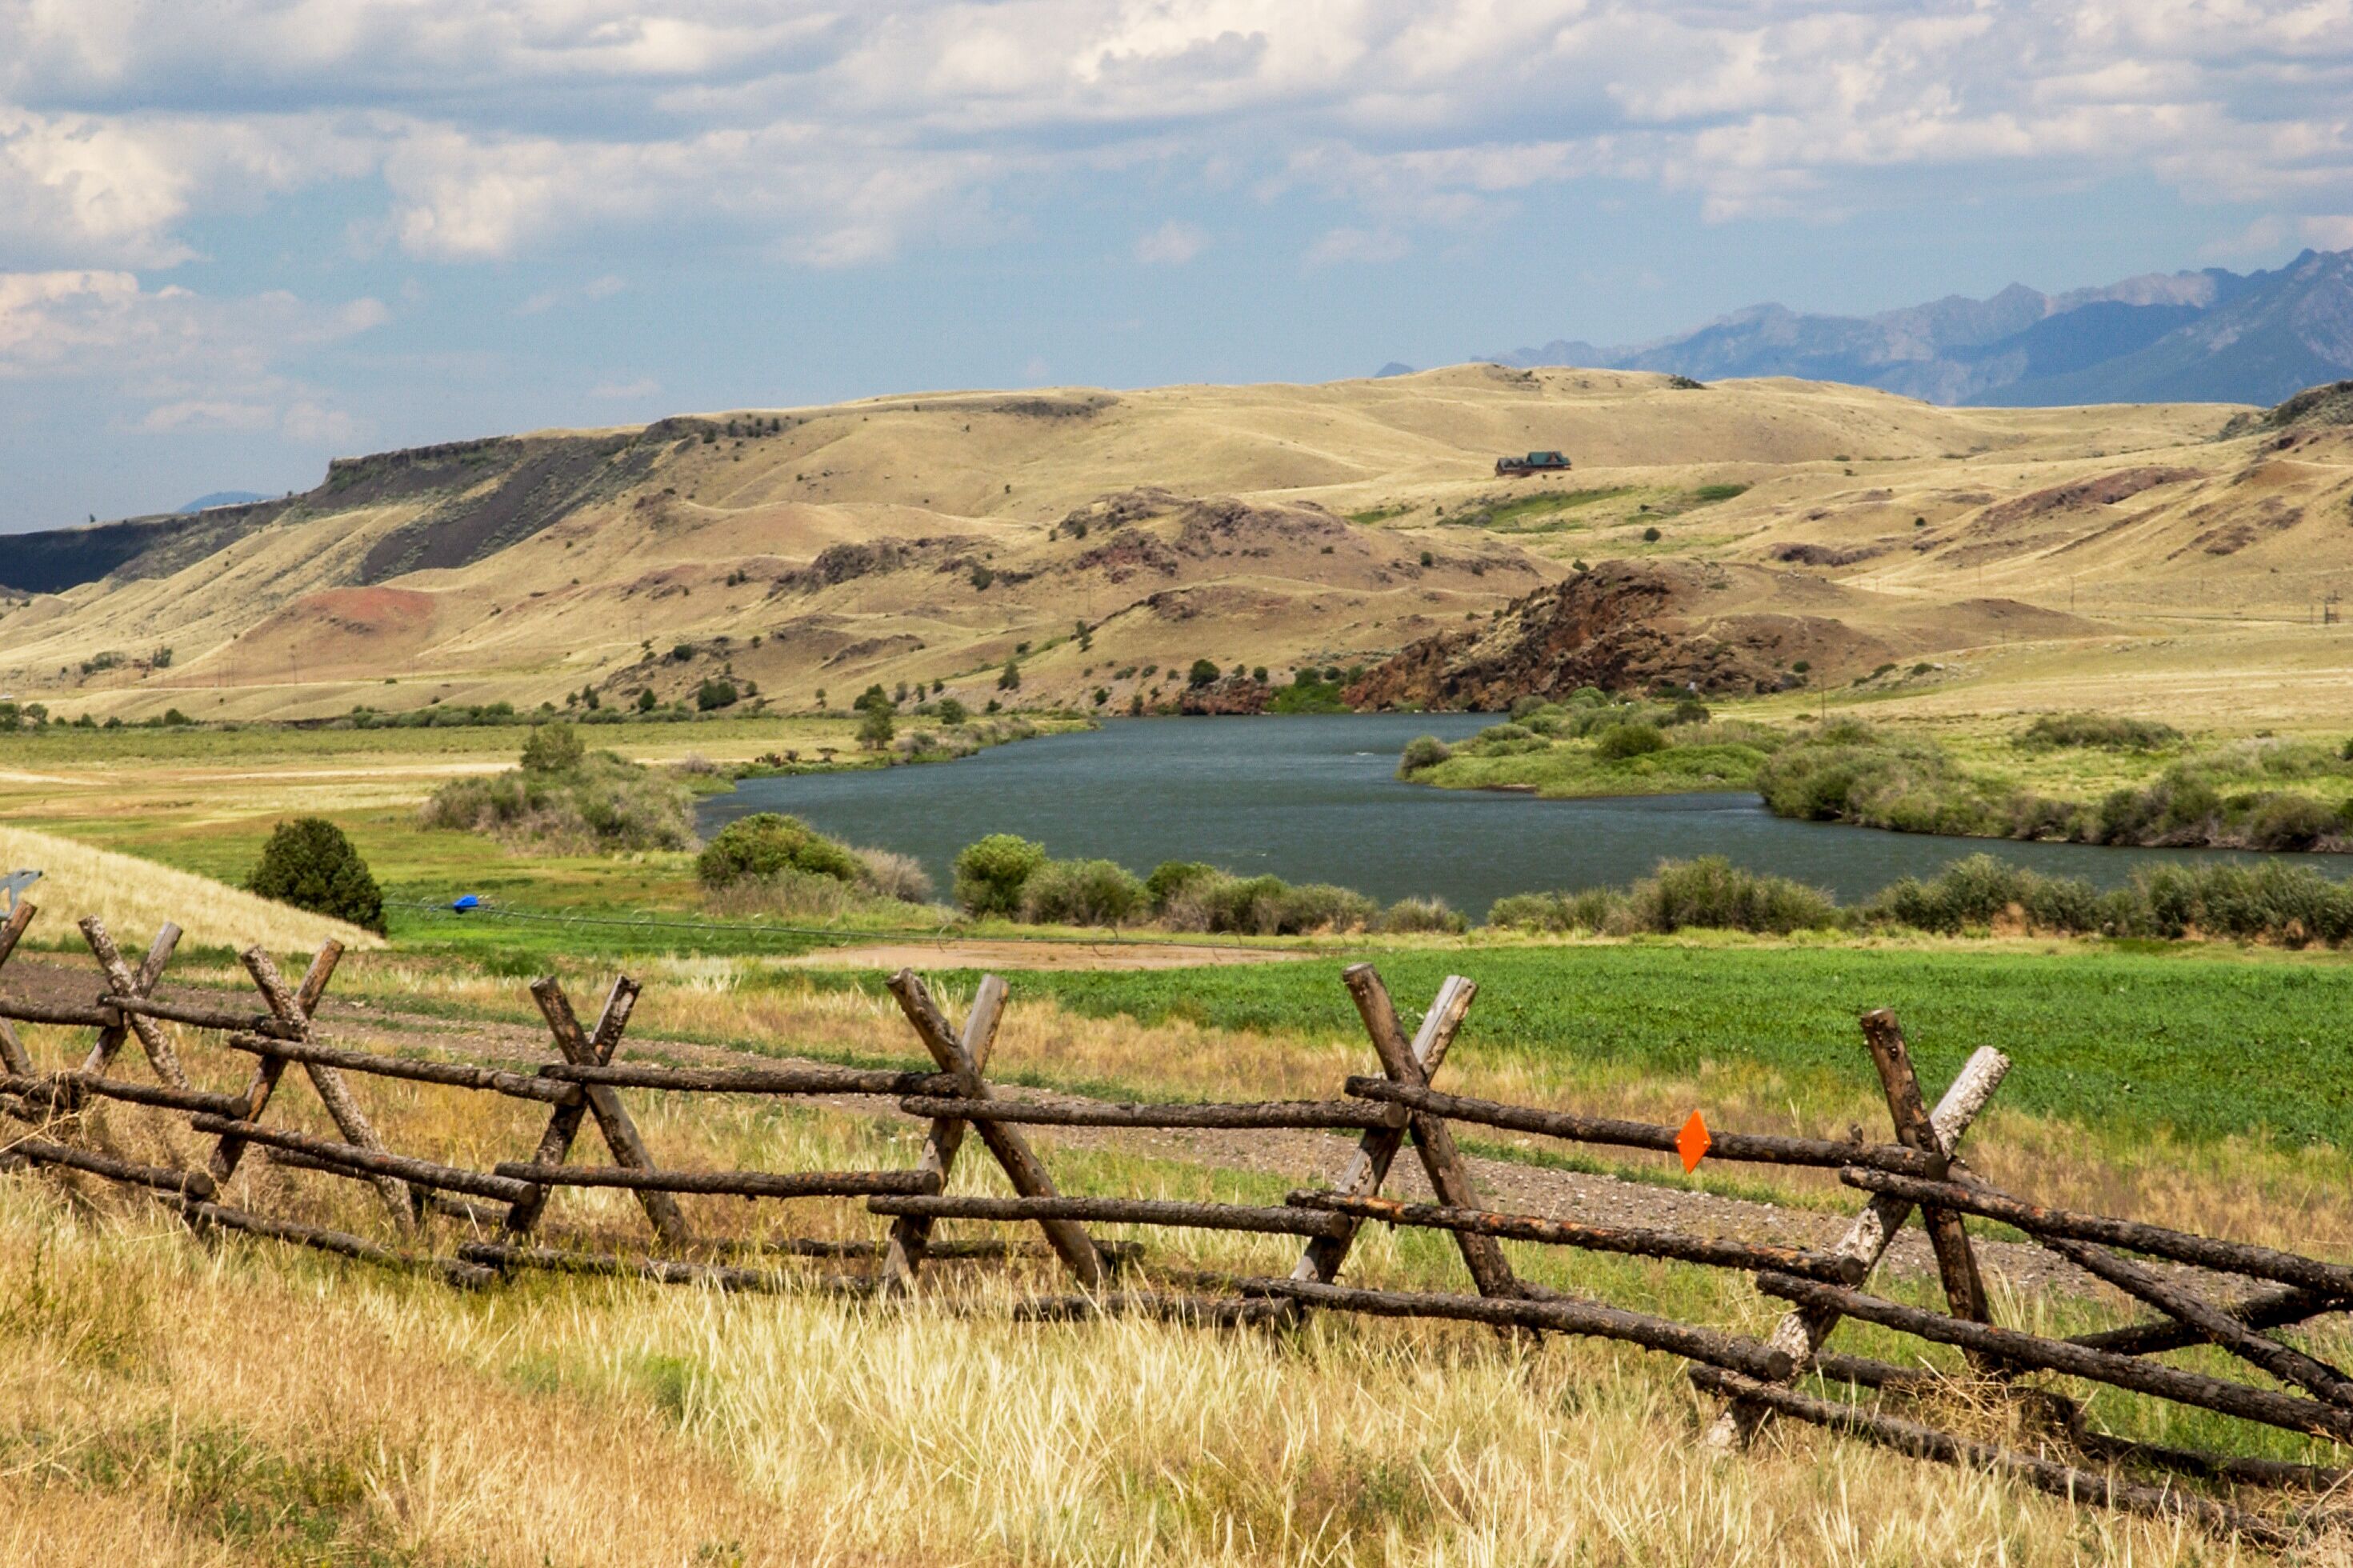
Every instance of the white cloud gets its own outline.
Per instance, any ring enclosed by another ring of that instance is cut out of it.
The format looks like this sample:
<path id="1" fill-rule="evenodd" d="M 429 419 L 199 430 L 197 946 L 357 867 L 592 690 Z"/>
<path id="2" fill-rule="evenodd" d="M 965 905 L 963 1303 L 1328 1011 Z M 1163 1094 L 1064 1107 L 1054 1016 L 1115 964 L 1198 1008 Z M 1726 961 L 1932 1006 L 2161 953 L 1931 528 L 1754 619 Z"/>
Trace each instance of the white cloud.
<path id="1" fill-rule="evenodd" d="M 2298 230 L 2302 238 L 2314 247 L 2325 249 L 2353 248 L 2353 214 L 2306 216 L 2299 222 Z"/>
<path id="2" fill-rule="evenodd" d="M 1310 247 L 1304 259 L 1311 268 L 1341 264 L 1377 262 L 1394 259 L 1405 254 L 1409 247 L 1401 237 L 1386 230 L 1370 230 L 1351 226 L 1337 226 L 1324 233 Z"/>
<path id="3" fill-rule="evenodd" d="M 1286 193 L 1304 184 L 1355 207 L 1335 224 L 1398 244 L 1508 211 L 1519 193 L 1600 174 L 1693 192 L 1715 220 L 1899 202 L 1885 172 L 1943 167 L 2055 180 L 2142 175 L 2198 201 L 2253 202 L 2327 226 L 2353 180 L 2353 5 L 2342 0 L 880 0 L 872 6 L 628 0 L 223 0 L 196 8 L 118 0 L 19 0 L 0 9 L 0 265 L 163 268 L 191 257 L 196 222 L 330 182 L 389 193 L 374 229 L 412 257 L 447 263 L 511 258 L 625 234 L 709 229 L 805 266 L 847 267 L 1003 230 L 999 210 L 1074 180 L 1140 166 Z M 1199 240 L 1176 226 L 1136 242 L 1137 259 L 1173 263 Z"/>
<path id="4" fill-rule="evenodd" d="M 1147 265 L 1180 267 L 1193 260 L 1208 244 L 1208 235 L 1197 226 L 1172 219 L 1137 238 L 1134 246 L 1134 256 L 1138 262 Z"/>
<path id="5" fill-rule="evenodd" d="M 219 300 L 175 286 L 146 290 L 130 272 L 0 273 L 0 380 L 88 380 L 113 385 L 121 401 L 139 410 L 125 416 L 132 428 L 151 434 L 277 429 L 294 441 L 311 445 L 341 442 L 356 435 L 359 427 L 323 394 L 287 375 L 281 365 L 304 352 L 348 341 L 385 322 L 390 313 L 380 301 L 365 297 L 331 307 L 310 305 L 280 291 Z"/>
<path id="6" fill-rule="evenodd" d="M 541 289 L 526 297 L 515 309 L 516 315 L 536 315 L 561 305 L 582 300 L 598 300 L 613 297 L 625 289 L 626 281 L 615 274 L 601 276 L 575 288 L 567 286 Z"/>

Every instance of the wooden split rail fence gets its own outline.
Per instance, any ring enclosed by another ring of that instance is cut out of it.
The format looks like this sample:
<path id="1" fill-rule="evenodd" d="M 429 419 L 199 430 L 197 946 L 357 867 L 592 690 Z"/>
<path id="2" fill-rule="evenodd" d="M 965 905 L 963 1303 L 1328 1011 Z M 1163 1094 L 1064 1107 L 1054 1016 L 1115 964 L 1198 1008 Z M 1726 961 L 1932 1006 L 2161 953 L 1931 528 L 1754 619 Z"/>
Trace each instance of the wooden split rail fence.
<path id="1" fill-rule="evenodd" d="M 2095 1429 L 2080 1403 L 2026 1376 L 2056 1373 L 2341 1445 L 2353 1444 L 2353 1380 L 2271 1331 L 2353 1309 L 2353 1267 L 2151 1225 L 2040 1205 L 1994 1188 L 1967 1170 L 1958 1150 L 2010 1066 L 1997 1049 L 1978 1049 L 1932 1108 L 1892 1013 L 1868 1013 L 1861 1024 L 1894 1133 L 1887 1143 L 1713 1131 L 1706 1159 L 1833 1170 L 1863 1201 L 1831 1247 L 1767 1243 L 1489 1210 L 1453 1139 L 1458 1124 L 1620 1149 L 1675 1151 L 1678 1128 L 1460 1097 L 1431 1086 L 1472 1005 L 1473 983 L 1449 977 L 1410 1035 L 1372 965 L 1344 973 L 1379 1068 L 1327 1100 L 1178 1105 L 1003 1100 L 986 1073 L 1008 994 L 997 976 L 985 977 L 959 1029 L 911 971 L 887 983 L 930 1063 L 909 1071 L 811 1066 L 691 1068 L 617 1058 L 639 986 L 618 977 L 588 1026 L 553 977 L 531 984 L 556 1058 L 533 1071 L 346 1048 L 324 1041 L 314 1018 L 342 952 L 330 942 L 291 984 L 259 948 L 240 954 L 259 1006 L 244 1009 L 158 994 L 181 931 L 167 924 L 134 968 L 95 918 L 79 927 L 99 969 L 90 1000 L 63 1005 L 0 997 L 0 1164 L 77 1171 L 149 1194 L 201 1231 L 239 1231 L 390 1267 L 430 1267 L 468 1286 L 530 1268 L 626 1276 L 741 1290 L 834 1290 L 884 1298 L 912 1291 L 928 1258 L 1007 1255 L 1009 1243 L 937 1240 L 939 1220 L 1032 1225 L 1079 1290 L 1022 1303 L 1020 1316 L 1052 1319 L 1131 1311 L 1206 1322 L 1293 1325 L 1315 1310 L 1477 1322 L 1524 1343 L 1551 1332 L 1613 1339 L 1686 1359 L 1693 1383 L 1723 1401 L 1705 1444 L 1735 1448 L 1776 1414 L 1949 1464 L 1988 1468 L 2075 1500 L 2189 1521 L 2272 1547 L 2305 1539 L 2334 1516 L 2242 1505 L 2241 1489 L 2324 1495 L 2343 1484 L 2345 1468 L 2149 1445 Z M 1358 1140 L 1337 1180 L 1266 1206 L 1060 1194 L 1024 1128 L 1323 1129 Z M 827 1172 L 686 1171 L 658 1165 L 621 1093 L 635 1090 L 763 1097 L 865 1097 L 925 1128 L 913 1168 Z M 1741 1272 L 1790 1310 L 1763 1339 L 1571 1296 L 1515 1276 L 1504 1240 L 1638 1256 Z M 360 1077 L 406 1080 L 541 1103 L 547 1120 L 531 1157 L 482 1171 L 388 1150 L 352 1091 Z M 1996 1325 L 1965 1219 L 2006 1224 L 2157 1314 L 2125 1327 L 2059 1339 Z M 814 1259 L 872 1258 L 865 1272 L 817 1275 L 708 1260 L 677 1201 L 681 1194 L 857 1199 L 890 1223 L 879 1242 L 785 1241 L 765 1250 Z M 1851 1318 L 1958 1350 L 1975 1373 L 1969 1386 L 2033 1411 L 2054 1437 L 2033 1452 L 1976 1439 L 1864 1403 L 1856 1391 L 1933 1392 L 1943 1373 L 1829 1350 L 1834 1327 Z M 1215 1294 L 1124 1288 L 1137 1249 L 1103 1244 L 1088 1227 L 1107 1223 L 1295 1236 L 1303 1248 L 1288 1276 L 1230 1279 Z M 227 1200 L 241 1161 L 257 1146 L 273 1166 L 364 1183 L 385 1208 L 386 1234 L 375 1237 L 254 1212 Z M 1341 1280 L 1355 1239 L 1367 1221 L 1450 1235 L 1476 1293 L 1363 1289 Z M 655 1245 L 635 1256 L 554 1244 L 539 1233 L 552 1191 L 563 1187 L 626 1189 L 642 1208 Z M 93 1107 L 111 1100 L 174 1112 L 211 1146 L 202 1162 L 146 1165 L 113 1151 Z M 1909 1306 L 1864 1289 L 1900 1229 L 1916 1212 L 1931 1242 L 1947 1310 Z M 240 1094 L 195 1088 L 181 1059 L 182 1029 L 208 1037 L 252 1064 Z M 307 1134 L 269 1119 L 289 1070 L 300 1068 L 340 1136 Z M 77 1065 L 40 1068 L 13 1026 L 88 1026 L 94 1038 Z M 968 1138 L 976 1138 L 1011 1187 L 1011 1197 L 944 1192 Z M 2192 1346 L 2219 1346 L 2270 1381 L 2237 1381 L 2154 1359 Z M 1395 1161 L 1410 1146 L 1435 1202 L 1382 1196 Z M 0 929 L 3 967 L 37 911 L 22 902 Z M 611 1163 L 575 1163 L 575 1143 L 592 1121 Z M 2205 1271 L 2194 1284 L 2126 1254 Z M 2212 1276 L 2238 1277 L 2256 1288 L 2223 1300 Z M 465 1238 L 443 1250 L 435 1221 L 456 1222 Z M 123 1075 L 133 1041 L 153 1080 Z"/>

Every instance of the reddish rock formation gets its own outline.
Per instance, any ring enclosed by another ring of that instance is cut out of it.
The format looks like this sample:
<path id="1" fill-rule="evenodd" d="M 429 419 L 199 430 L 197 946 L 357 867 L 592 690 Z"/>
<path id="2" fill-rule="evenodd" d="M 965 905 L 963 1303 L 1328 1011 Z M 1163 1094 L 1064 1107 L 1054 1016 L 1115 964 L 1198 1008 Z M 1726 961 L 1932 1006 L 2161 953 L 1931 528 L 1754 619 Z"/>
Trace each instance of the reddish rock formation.
<path id="1" fill-rule="evenodd" d="M 1273 695 L 1270 685 L 1247 677 L 1227 676 L 1203 686 L 1185 688 L 1178 700 L 1178 712 L 1188 715 L 1255 715 L 1264 713 Z"/>
<path id="2" fill-rule="evenodd" d="M 1711 622 L 1699 612 L 1704 587 L 1695 570 L 1677 563 L 1620 561 L 1605 563 L 1514 601 L 1498 620 L 1480 627 L 1440 634 L 1410 645 L 1346 689 L 1343 698 L 1354 708 L 1502 709 L 1522 695 L 1563 698 L 1584 685 L 1620 691 L 1667 685 L 1716 694 L 1771 691 L 1785 680 L 1733 623 Z"/>

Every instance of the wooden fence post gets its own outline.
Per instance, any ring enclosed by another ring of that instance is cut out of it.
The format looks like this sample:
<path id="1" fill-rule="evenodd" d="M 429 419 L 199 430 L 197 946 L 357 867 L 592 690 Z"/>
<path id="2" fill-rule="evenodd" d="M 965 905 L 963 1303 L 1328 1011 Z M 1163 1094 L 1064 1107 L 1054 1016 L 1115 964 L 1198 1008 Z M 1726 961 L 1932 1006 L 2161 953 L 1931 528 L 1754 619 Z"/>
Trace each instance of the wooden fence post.
<path id="1" fill-rule="evenodd" d="M 1345 974 L 1388 1078 L 1425 1087 L 1443 1060 L 1461 1026 L 1477 991 L 1476 984 L 1463 976 L 1451 976 L 1443 983 L 1412 1042 L 1399 1050 L 1394 1044 L 1401 1031 L 1377 975 L 1368 963 L 1351 967 Z M 1342 1195 L 1359 1197 L 1377 1195 L 1413 1121 L 1409 1115 L 1399 1115 L 1393 1126 L 1366 1130 L 1335 1189 Z M 1295 1281 L 1329 1285 L 1335 1281 L 1362 1222 L 1351 1217 L 1330 1235 L 1311 1240 L 1291 1277 Z M 1376 1027 L 1373 1019 L 1386 1013 L 1387 1028 Z M 1304 1307 L 1294 1301 L 1291 1318 L 1303 1315 Z M 1368 996 L 1378 995 L 1377 1009 L 1368 1011 Z M 1360 989 L 1360 974 L 1370 985 Z"/>
<path id="2" fill-rule="evenodd" d="M 930 1215 L 908 1215 L 894 1218 L 887 1239 L 881 1270 L 881 1288 L 887 1294 L 909 1291 L 922 1266 L 934 1221 Z M 976 1075 L 985 1073 L 1001 1019 L 1008 989 L 1001 978 L 990 973 L 980 981 L 960 1037 L 961 1049 Z M 932 1119 L 917 1170 L 934 1177 L 934 1192 L 943 1191 L 969 1124 L 951 1116 Z"/>
<path id="3" fill-rule="evenodd" d="M 887 984 L 940 1070 L 955 1079 L 961 1098 L 978 1100 L 992 1099 L 990 1088 L 920 979 L 909 969 L 901 969 Z M 1020 1197 L 1048 1197 L 1059 1195 L 1050 1175 L 1015 1124 L 984 1121 L 976 1124 L 977 1132 Z M 1045 1218 L 1038 1222 L 1047 1240 L 1083 1289 L 1100 1289 L 1109 1273 L 1102 1255 L 1082 1225 L 1071 1219 Z"/>
<path id="4" fill-rule="evenodd" d="M 1929 1117 L 1941 1152 L 1950 1157 L 2010 1068 L 2010 1058 L 1991 1047 L 1981 1047 L 1968 1058 Z M 1866 1280 L 1914 1206 L 1909 1201 L 1876 1194 L 1831 1251 L 1849 1262 L 1855 1284 Z M 1769 1348 L 1788 1352 L 1796 1369 L 1790 1380 L 1803 1374 L 1840 1319 L 1837 1311 L 1800 1307 L 1781 1319 L 1769 1340 Z M 1757 1403 L 1736 1400 L 1710 1427 L 1704 1440 L 1709 1448 L 1725 1452 L 1744 1445 L 1768 1412 Z"/>
<path id="5" fill-rule="evenodd" d="M 294 996 L 294 1010 L 302 1021 L 306 1039 L 308 1021 L 321 1001 L 343 953 L 343 944 L 331 938 L 322 943 Z M 271 1099 L 288 1063 L 287 1058 L 266 1054 L 259 1057 L 244 1094 L 240 1120 L 256 1121 Z M 237 1169 L 248 1144 L 241 1138 L 225 1135 L 216 1145 L 208 1166 L 216 1184 L 225 1184 Z M 263 996 L 274 1017 L 278 1012 L 265 989 Z"/>
<path id="6" fill-rule="evenodd" d="M 35 1069 L 27 1052 L 8 1019 L 0 1018 L 0 1062 L 10 1073 L 22 1077 L 33 1076 Z M 5 966 L 37 911 L 37 907 L 29 901 L 19 901 L 5 922 L 0 922 L 0 966 Z"/>
<path id="7" fill-rule="evenodd" d="M 1932 1123 L 1901 1026 L 1892 1010 L 1883 1008 L 1865 1013 L 1860 1020 L 1866 1045 L 1881 1080 L 1899 1143 L 1944 1159 L 1948 1156 Z M 1955 1316 L 1982 1322 L 1992 1321 L 1982 1279 L 1959 1214 L 1924 1205 L 1919 1212 L 1931 1242 L 1950 1310 Z"/>
<path id="8" fill-rule="evenodd" d="M 310 1008 L 314 1010 L 343 950 L 330 940 L 315 960 L 301 991 L 289 985 L 267 952 L 259 946 L 249 947 L 238 956 L 276 1021 L 290 1027 L 302 1042 L 309 1043 L 310 1011 L 303 1006 L 304 994 L 310 994 Z M 347 1143 L 378 1153 L 389 1152 L 353 1096 L 347 1082 L 336 1068 L 308 1060 L 302 1064 L 316 1093 Z M 367 1178 L 383 1200 L 396 1227 L 406 1236 L 415 1228 L 417 1212 L 407 1187 L 390 1175 Z M 275 1092 L 276 1076 L 256 1086 L 265 1098 Z M 258 1121 L 259 1108 L 248 1104 L 245 1121 Z M 215 1157 L 221 1158 L 229 1141 L 226 1136 Z"/>
<path id="9" fill-rule="evenodd" d="M 143 999 L 153 990 L 182 934 L 181 928 L 168 921 L 162 926 L 137 973 L 132 972 L 99 917 L 90 915 L 78 925 L 99 962 L 111 994 L 129 999 Z M 190 1087 L 169 1037 L 156 1020 L 137 1014 L 119 1013 L 120 1022 L 103 1027 L 81 1070 L 101 1076 L 124 1042 L 126 1032 L 137 1035 L 160 1080 L 176 1089 Z"/>
<path id="10" fill-rule="evenodd" d="M 635 981 L 617 980 L 596 1038 L 584 1032 L 561 984 L 551 975 L 533 982 L 530 988 L 565 1061 L 577 1065 L 601 1065 L 616 1047 L 637 992 Z M 582 1099 L 618 1166 L 652 1170 L 655 1164 L 635 1124 L 611 1086 L 583 1083 Z M 689 1244 L 691 1235 L 674 1196 L 667 1192 L 637 1188 L 637 1196 L 662 1244 L 680 1248 Z M 559 1107 L 550 1124 L 548 1138 L 554 1137 L 566 1108 Z M 510 1229 L 527 1205 L 520 1201 L 509 1210 Z M 576 1131 L 580 1118 L 576 1110 L 570 1118 L 569 1130 Z M 538 1163 L 562 1163 L 562 1152 Z M 626 984 L 629 1000 L 615 1009 Z M 563 1140 L 568 1149 L 571 1131 Z"/>
<path id="11" fill-rule="evenodd" d="M 588 1045 L 595 1065 L 608 1064 L 627 1025 L 640 989 L 638 982 L 625 974 L 615 978 Z M 589 1109 L 585 1094 L 565 1104 L 558 1104 L 553 1110 L 533 1158 L 536 1164 L 563 1164 Z M 543 1215 L 550 1190 L 543 1185 L 536 1187 L 534 1194 L 511 1206 L 502 1227 L 510 1237 L 522 1238 L 533 1230 Z"/>

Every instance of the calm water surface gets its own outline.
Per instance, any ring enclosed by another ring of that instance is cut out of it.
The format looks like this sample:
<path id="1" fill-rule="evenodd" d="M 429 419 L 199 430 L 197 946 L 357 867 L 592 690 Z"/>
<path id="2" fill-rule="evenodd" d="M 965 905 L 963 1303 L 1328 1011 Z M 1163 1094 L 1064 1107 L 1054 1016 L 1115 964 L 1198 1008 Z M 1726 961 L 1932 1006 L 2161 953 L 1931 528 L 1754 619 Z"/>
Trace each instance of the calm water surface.
<path id="1" fill-rule="evenodd" d="M 984 834 L 1007 831 L 1043 842 L 1056 858 L 1108 858 L 1141 874 L 1165 859 L 1203 859 L 1237 872 L 1347 885 L 1383 900 L 1433 893 L 1475 916 L 1505 893 L 1626 883 L 1651 871 L 1661 858 L 1720 854 L 1748 868 L 1799 878 L 1853 901 L 1905 875 L 1927 876 L 1963 856 L 1986 851 L 2043 872 L 2118 886 L 2137 865 L 2193 858 L 2263 859 L 2223 851 L 2145 850 L 1906 835 L 1775 818 L 1748 793 L 1551 801 L 1517 795 L 1409 786 L 1392 776 L 1399 751 L 1416 734 L 1461 740 L 1494 721 L 1472 715 L 1338 715 L 1113 721 L 1101 731 L 1007 744 L 955 763 L 752 780 L 700 805 L 699 825 L 706 837 L 732 819 L 756 811 L 791 812 L 832 836 L 917 857 L 945 891 L 955 851 Z M 2338 857 L 2306 857 L 2333 876 L 2346 868 Z"/>

